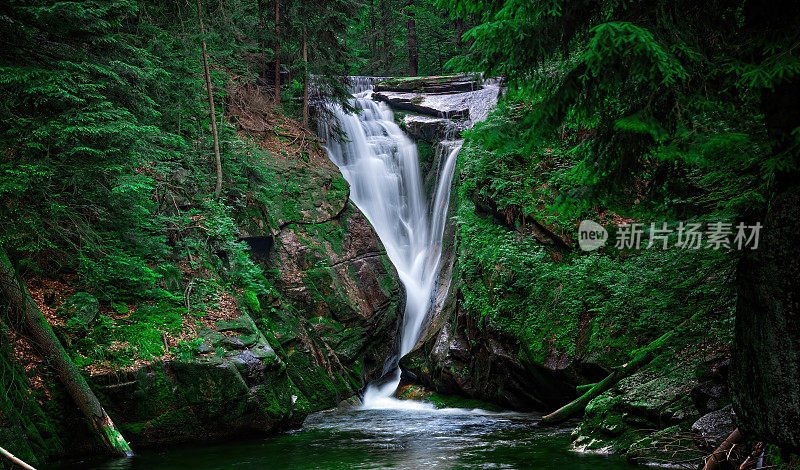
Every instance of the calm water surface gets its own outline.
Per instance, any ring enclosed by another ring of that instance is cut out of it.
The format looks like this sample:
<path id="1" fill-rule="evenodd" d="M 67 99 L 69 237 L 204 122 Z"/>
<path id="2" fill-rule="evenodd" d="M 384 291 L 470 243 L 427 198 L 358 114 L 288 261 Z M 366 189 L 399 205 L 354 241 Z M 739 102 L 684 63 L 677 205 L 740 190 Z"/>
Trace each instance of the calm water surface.
<path id="1" fill-rule="evenodd" d="M 635 468 L 619 457 L 581 454 L 568 451 L 571 429 L 538 428 L 536 416 L 517 414 L 493 414 L 476 411 L 450 409 L 432 411 L 412 410 L 336 410 L 310 415 L 301 429 L 261 440 L 140 453 L 133 458 L 99 462 L 79 462 L 52 468 L 67 469 L 81 468 L 117 470 L 206 469 L 445 469 L 490 468 L 584 469 L 603 470 Z"/>

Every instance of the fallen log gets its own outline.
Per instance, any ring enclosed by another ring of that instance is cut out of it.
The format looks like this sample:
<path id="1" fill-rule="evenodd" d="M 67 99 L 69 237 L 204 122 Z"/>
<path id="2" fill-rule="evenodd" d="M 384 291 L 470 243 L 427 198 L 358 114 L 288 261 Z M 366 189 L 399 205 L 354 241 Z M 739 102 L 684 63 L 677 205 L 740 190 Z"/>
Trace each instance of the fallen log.
<path id="1" fill-rule="evenodd" d="M 694 316 L 676 328 L 664 334 L 644 348 L 640 349 L 630 361 L 615 370 L 601 381 L 593 385 L 578 398 L 542 418 L 541 424 L 557 424 L 577 415 L 582 414 L 590 401 L 611 388 L 623 379 L 633 374 L 651 362 L 657 355 L 665 344 L 672 340 L 685 325 L 692 321 Z"/>
<path id="2" fill-rule="evenodd" d="M 60 343 L 46 319 L 29 294 L 24 283 L 15 270 L 4 250 L 0 247 L 0 292 L 9 302 L 12 319 L 9 326 L 16 328 L 23 329 L 42 351 L 45 360 L 56 372 L 67 391 L 87 420 L 89 425 L 106 449 L 113 455 L 128 456 L 132 455 L 131 449 L 102 406 L 82 375 Z"/>
<path id="3" fill-rule="evenodd" d="M 735 445 L 736 445 L 741 441 L 742 436 L 738 428 L 732 432 L 706 460 L 703 470 L 721 470 L 723 467 L 723 463 L 728 461 L 731 453 Z"/>

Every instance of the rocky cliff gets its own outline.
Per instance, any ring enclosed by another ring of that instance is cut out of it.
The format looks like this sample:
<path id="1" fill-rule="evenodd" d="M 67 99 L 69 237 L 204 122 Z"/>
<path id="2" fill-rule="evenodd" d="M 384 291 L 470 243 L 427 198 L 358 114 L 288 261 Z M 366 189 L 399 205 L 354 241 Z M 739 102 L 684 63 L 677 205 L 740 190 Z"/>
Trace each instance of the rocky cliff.
<path id="1" fill-rule="evenodd" d="M 402 308 L 399 281 L 377 236 L 362 214 L 348 201 L 349 187 L 314 136 L 287 118 L 267 111 L 231 107 L 229 117 L 239 130 L 241 139 L 265 150 L 271 156 L 253 164 L 258 174 L 245 175 L 252 190 L 236 201 L 225 201 L 235 208 L 232 219 L 222 218 L 204 206 L 198 206 L 186 171 L 173 174 L 165 207 L 177 217 L 192 212 L 189 228 L 169 234 L 171 242 L 193 235 L 203 242 L 193 254 L 178 253 L 175 267 L 160 268 L 158 297 L 134 302 L 108 302 L 71 284 L 71 278 L 27 277 L 32 295 L 73 357 L 83 368 L 104 407 L 134 448 L 267 434 L 299 425 L 310 411 L 329 408 L 357 394 L 364 385 L 381 374 L 384 358 L 391 356 Z M 30 462 L 102 452 L 55 375 L 25 338 L 10 333 L 2 335 L 2 381 L 9 392 L 0 402 L 0 435 L 7 450 Z M 244 273 L 256 281 L 237 288 L 230 278 Z M 213 234 L 221 230 L 228 241 Z"/>
<path id="2" fill-rule="evenodd" d="M 547 154 L 531 156 L 515 148 L 514 110 L 502 109 L 485 124 L 465 133 L 466 141 L 459 158 L 451 208 L 447 258 L 453 274 L 448 297 L 432 315 L 427 332 L 416 348 L 401 361 L 406 383 L 418 383 L 435 392 L 491 402 L 508 409 L 552 411 L 581 394 L 577 389 L 600 381 L 630 358 L 629 354 L 699 311 L 703 312 L 652 363 L 591 402 L 575 435 L 575 448 L 582 451 L 627 453 L 631 460 L 654 463 L 696 462 L 736 423 L 730 412 L 726 361 L 731 332 L 733 292 L 723 280 L 733 271 L 731 259 L 711 253 L 687 255 L 656 252 L 583 254 L 577 248 L 574 237 L 578 220 L 548 210 L 559 196 L 548 185 L 547 174 L 553 161 Z M 400 111 L 411 135 L 424 147 L 445 135 L 444 115 L 460 116 L 461 100 L 448 100 L 447 95 L 423 95 L 421 86 L 407 90 L 391 84 L 382 85 L 376 95 Z M 428 104 L 448 101 L 438 114 L 428 111 Z M 681 454 L 667 455 L 663 450 L 673 444 L 681 447 Z M 679 285 L 663 286 L 664 279 L 684 279 Z M 592 214 L 587 217 L 613 220 L 614 214 Z M 718 275 L 710 278 L 702 273 L 710 269 Z"/>

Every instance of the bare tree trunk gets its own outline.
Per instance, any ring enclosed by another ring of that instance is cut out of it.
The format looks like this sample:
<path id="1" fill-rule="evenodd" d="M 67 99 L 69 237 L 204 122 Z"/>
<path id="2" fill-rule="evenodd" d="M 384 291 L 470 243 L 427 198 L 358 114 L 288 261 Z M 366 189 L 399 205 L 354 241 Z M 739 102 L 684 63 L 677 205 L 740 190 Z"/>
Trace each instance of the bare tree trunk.
<path id="1" fill-rule="evenodd" d="M 41 350 L 46 361 L 57 373 L 67 391 L 87 420 L 90 427 L 96 434 L 106 449 L 114 455 L 127 456 L 133 455 L 131 449 L 106 412 L 80 372 L 69 357 L 42 313 L 29 295 L 23 281 L 17 275 L 4 250 L 0 249 L 0 291 L 10 304 L 10 309 L 15 318 L 11 323 L 23 327 L 29 336 Z"/>
<path id="2" fill-rule="evenodd" d="M 307 33 L 305 23 L 302 30 L 302 56 L 305 69 L 303 79 L 303 92 L 302 115 L 302 124 L 304 128 L 308 128 L 309 115 L 308 96 L 309 76 L 308 65 L 307 42 Z"/>
<path id="3" fill-rule="evenodd" d="M 265 51 L 265 45 L 264 34 L 266 29 L 264 20 L 263 11 L 263 0 L 258 0 L 258 10 L 260 33 L 259 38 L 260 47 L 261 51 L 262 67 L 262 75 L 266 80 L 267 72 L 267 65 Z"/>
<path id="4" fill-rule="evenodd" d="M 369 12 L 370 24 L 370 48 L 371 56 L 373 59 L 378 56 L 377 45 L 377 29 L 375 11 L 375 0 L 370 0 L 370 8 Z"/>
<path id="5" fill-rule="evenodd" d="M 407 28 L 408 26 L 408 42 L 409 64 L 409 76 L 418 76 L 418 56 L 417 39 L 414 6 L 413 0 L 409 0 L 406 4 L 406 13 L 408 17 Z"/>
<path id="6" fill-rule="evenodd" d="M 275 55 L 274 75 L 275 89 L 275 102 L 276 106 L 279 106 L 281 101 L 280 64 L 280 43 L 281 39 L 280 32 L 280 0 L 275 0 L 275 34 L 276 38 Z"/>
<path id="7" fill-rule="evenodd" d="M 215 196 L 219 198 L 222 188 L 222 172 L 218 133 L 217 129 L 215 108 L 212 85 L 211 81 L 206 42 L 204 36 L 202 37 L 202 54 L 204 69 L 204 76 L 206 84 L 211 120 L 211 127 L 215 159 L 216 171 L 216 179 Z M 202 12 L 200 0 L 196 0 L 198 18 L 201 35 L 205 35 L 204 34 L 204 27 L 202 19 Z"/>
<path id="8" fill-rule="evenodd" d="M 388 31 L 389 21 L 389 11 L 388 0 L 381 0 L 382 28 L 383 33 L 382 36 L 382 51 L 384 66 L 383 75 L 388 76 L 390 75 L 389 66 L 390 68 L 390 58 L 389 35 Z"/>
<path id="9" fill-rule="evenodd" d="M 601 381 L 591 386 L 580 396 L 574 400 L 542 418 L 541 424 L 557 424 L 577 415 L 583 414 L 588 403 L 593 399 L 611 388 L 623 379 L 633 374 L 643 367 L 650 363 L 663 348 L 667 344 L 681 331 L 683 326 L 694 320 L 694 316 L 676 328 L 667 332 L 644 348 L 627 363 L 617 369 Z"/>
<path id="10" fill-rule="evenodd" d="M 5 448 L 0 447 L 0 454 L 1 454 L 14 464 L 26 470 L 36 470 L 35 468 L 20 459 L 9 452 Z"/>
<path id="11" fill-rule="evenodd" d="M 718 470 L 724 467 L 721 465 L 728 460 L 728 457 L 734 445 L 738 444 L 742 437 L 738 428 L 733 431 L 717 449 L 708 457 L 702 470 Z"/>

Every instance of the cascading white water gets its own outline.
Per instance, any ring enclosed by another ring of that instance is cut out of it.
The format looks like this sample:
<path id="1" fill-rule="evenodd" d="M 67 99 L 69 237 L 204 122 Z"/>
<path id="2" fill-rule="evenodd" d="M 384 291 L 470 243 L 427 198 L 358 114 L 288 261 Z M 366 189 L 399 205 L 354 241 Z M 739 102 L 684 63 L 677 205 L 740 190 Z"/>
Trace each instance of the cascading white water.
<path id="1" fill-rule="evenodd" d="M 392 112 L 386 104 L 371 100 L 373 79 L 368 77 L 354 77 L 352 106 L 359 110 L 358 114 L 345 113 L 341 106 L 329 105 L 345 138 L 338 138 L 326 122 L 319 122 L 320 135 L 327 140 L 327 149 L 331 159 L 339 168 L 351 187 L 350 197 L 373 225 L 399 275 L 406 292 L 406 305 L 400 333 L 399 358 L 412 349 L 420 337 L 422 324 L 431 305 L 440 269 L 442 243 L 453 175 L 461 141 L 446 142 L 444 147 L 447 154 L 439 168 L 431 206 L 424 190 L 416 145 L 408 138 L 394 121 Z M 426 405 L 396 400 L 392 396 L 400 382 L 400 368 L 396 366 L 390 377 L 380 385 L 369 384 L 362 401 L 365 408 L 394 408 L 425 407 Z"/>

